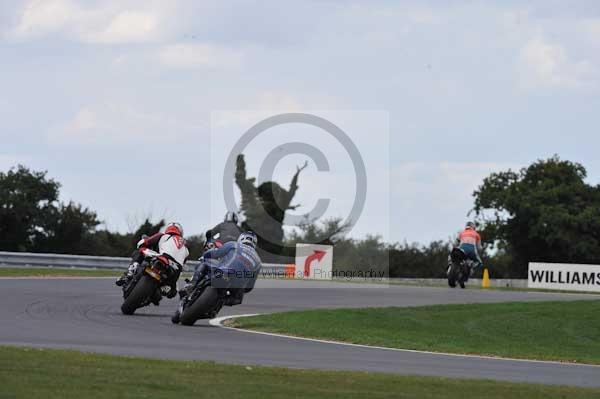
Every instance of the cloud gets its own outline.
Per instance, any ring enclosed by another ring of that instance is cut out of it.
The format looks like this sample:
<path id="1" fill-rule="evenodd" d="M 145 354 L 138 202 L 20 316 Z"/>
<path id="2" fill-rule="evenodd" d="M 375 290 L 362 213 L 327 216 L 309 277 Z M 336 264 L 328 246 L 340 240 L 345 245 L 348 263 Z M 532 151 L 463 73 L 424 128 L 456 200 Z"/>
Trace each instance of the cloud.
<path id="1" fill-rule="evenodd" d="M 215 110 L 211 112 L 211 125 L 216 128 L 235 127 L 243 127 L 247 128 L 263 119 L 280 113 L 301 112 L 309 112 L 317 110 L 326 110 L 337 109 L 339 106 L 338 100 L 334 97 L 315 93 L 292 93 L 284 91 L 272 90 L 263 90 L 251 96 L 242 104 L 236 109 Z"/>
<path id="2" fill-rule="evenodd" d="M 141 140 L 147 141 L 160 141 L 171 140 L 175 137 L 180 137 L 207 127 L 202 122 L 190 123 L 166 114 L 141 111 L 129 105 L 110 103 L 102 103 L 81 108 L 74 116 L 65 123 L 51 129 L 48 134 L 48 138 L 53 142 L 89 145 L 103 144 L 110 145 Z"/>
<path id="3" fill-rule="evenodd" d="M 600 44 L 600 18 L 591 18 L 583 21 L 581 24 L 585 33 L 586 33 L 593 43 Z"/>
<path id="4" fill-rule="evenodd" d="M 93 41 L 104 43 L 140 42 L 155 38 L 158 33 L 158 29 L 159 21 L 157 16 L 151 13 L 135 11 L 123 11 L 112 18 L 109 22 L 107 27 L 103 30 L 90 36 Z"/>
<path id="5" fill-rule="evenodd" d="M 595 66 L 587 60 L 580 60 L 576 61 L 569 58 L 565 49 L 562 45 L 548 42 L 538 37 L 530 40 L 523 47 L 520 52 L 518 64 L 520 86 L 526 89 L 547 88 L 570 89 L 579 89 L 596 87 L 598 82 L 598 75 Z"/>
<path id="6" fill-rule="evenodd" d="M 392 209 L 392 225 L 395 231 L 393 235 L 396 239 L 405 237 L 412 241 L 425 242 L 450 236 L 456 232 L 467 220 L 469 211 L 473 208 L 473 199 L 472 194 L 482 182 L 484 178 L 495 172 L 519 169 L 519 165 L 510 163 L 482 162 L 458 162 L 441 161 L 437 162 L 403 162 L 391 169 L 391 201 L 394 205 Z"/>
<path id="7" fill-rule="evenodd" d="M 26 5 L 10 35 L 14 38 L 21 40 L 25 40 L 43 37 L 52 34 L 61 35 L 77 41 L 92 43 L 124 43 L 154 41 L 163 34 L 161 20 L 170 13 L 162 6 L 154 6 L 150 3 L 144 3 L 144 9 L 129 9 L 125 3 L 119 2 L 103 2 L 98 5 L 85 7 L 71 0 L 33 0 Z"/>
<path id="8" fill-rule="evenodd" d="M 191 44 L 182 43 L 163 46 L 159 51 L 157 56 L 160 62 L 165 66 L 175 68 L 197 68 L 201 67 L 220 68 L 230 68 L 239 67 L 242 62 L 243 56 L 242 52 L 210 44 Z"/>
<path id="9" fill-rule="evenodd" d="M 67 0 L 50 0 L 46 1 L 32 1 L 25 7 L 18 23 L 13 32 L 16 37 L 24 38 L 40 36 L 62 30 L 78 19 L 82 17 L 84 12 L 72 2 Z"/>

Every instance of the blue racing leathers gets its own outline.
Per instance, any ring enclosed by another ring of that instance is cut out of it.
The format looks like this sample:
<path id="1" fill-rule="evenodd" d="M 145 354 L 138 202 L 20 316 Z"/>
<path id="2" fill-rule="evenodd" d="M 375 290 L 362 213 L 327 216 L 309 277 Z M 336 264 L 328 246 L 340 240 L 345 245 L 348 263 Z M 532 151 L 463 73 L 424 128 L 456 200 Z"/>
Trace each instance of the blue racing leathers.
<path id="1" fill-rule="evenodd" d="M 461 243 L 459 247 L 466 255 L 468 259 L 469 259 L 476 263 L 477 264 L 473 267 L 475 268 L 479 268 L 483 266 L 483 262 L 479 256 L 476 246 L 472 244 L 462 243 Z"/>
<path id="2" fill-rule="evenodd" d="M 212 272 L 211 279 L 213 286 L 224 286 L 234 288 L 243 288 L 247 292 L 252 289 L 261 267 L 261 260 L 255 249 L 249 245 L 241 244 L 236 241 L 231 241 L 226 243 L 220 248 L 211 249 L 203 255 L 205 261 L 211 268 Z"/>

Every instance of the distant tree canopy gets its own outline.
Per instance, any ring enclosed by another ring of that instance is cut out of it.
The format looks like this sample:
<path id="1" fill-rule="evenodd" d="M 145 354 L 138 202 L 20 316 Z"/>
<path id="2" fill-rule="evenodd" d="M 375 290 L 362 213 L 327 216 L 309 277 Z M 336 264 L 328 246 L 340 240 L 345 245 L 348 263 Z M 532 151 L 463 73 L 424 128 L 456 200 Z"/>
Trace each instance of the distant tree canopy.
<path id="1" fill-rule="evenodd" d="M 600 263 L 600 187 L 586 184 L 586 169 L 579 164 L 555 158 L 540 160 L 521 170 L 491 173 L 474 193 L 474 212 L 487 248 L 493 244 L 496 250 L 481 254 L 493 278 L 512 277 L 525 277 L 529 261 L 577 263 Z M 242 193 L 243 227 L 257 232 L 263 261 L 287 262 L 292 260 L 296 243 L 310 242 L 334 245 L 334 269 L 340 271 L 374 270 L 390 277 L 444 278 L 450 241 L 435 241 L 426 245 L 402 243 L 388 244 L 375 234 L 359 239 L 346 237 L 348 230 L 341 219 L 330 219 L 319 223 L 308 221 L 286 236 L 282 228 L 286 210 L 298 208 L 291 203 L 298 189 L 298 176 L 305 166 L 297 169 L 287 190 L 274 182 L 265 182 L 257 187 L 254 178 L 248 178 L 243 155 L 237 158 L 236 182 Z M 60 184 L 42 172 L 32 171 L 22 165 L 0 174 L 0 250 L 63 253 L 114 256 L 129 256 L 140 236 L 157 232 L 165 224 L 163 219 L 154 224 L 148 218 L 133 232 L 124 234 L 101 228 L 96 213 L 74 202 L 64 203 L 59 202 Z M 203 236 L 189 236 L 187 240 L 192 259 L 199 257 L 204 243 Z"/>
<path id="2" fill-rule="evenodd" d="M 522 277 L 526 276 L 528 261 L 536 261 L 581 263 L 600 263 L 600 187 L 585 184 L 586 170 L 581 164 L 565 161 L 556 156 L 546 160 L 540 160 L 518 172 L 508 171 L 491 174 L 474 193 L 475 203 L 474 208 L 478 221 L 483 227 L 482 234 L 485 241 L 498 243 L 503 254 L 508 254 L 512 258 L 510 275 Z"/>
<path id="3" fill-rule="evenodd" d="M 57 211 L 58 195 L 60 184 L 51 179 L 46 179 L 46 172 L 31 172 L 23 166 L 19 165 L 16 169 L 11 169 L 5 173 L 0 171 L 0 248 L 7 251 L 20 251 L 29 250 L 36 246 L 42 240 L 46 238 L 46 232 L 49 226 L 49 215 L 53 216 Z"/>
<path id="4" fill-rule="evenodd" d="M 62 203 L 58 201 L 60 184 L 47 176 L 46 172 L 32 171 L 21 164 L 5 173 L 0 171 L 0 251 L 19 251 L 118 256 L 129 256 L 141 234 L 154 234 L 165 224 L 162 219 L 156 225 L 147 220 L 132 234 L 124 234 L 96 229 L 101 223 L 98 219 L 96 213 L 74 202 Z"/>
<path id="5" fill-rule="evenodd" d="M 33 172 L 20 164 L 16 169 L 10 169 L 7 173 L 0 172 L 0 249 L 10 251 L 34 251 L 38 252 L 58 248 L 63 252 L 74 253 L 79 253 L 84 245 L 87 235 L 91 234 L 99 223 L 95 213 L 86 208 L 72 202 L 65 204 L 58 202 L 60 184 L 52 179 L 47 178 L 46 172 Z"/>

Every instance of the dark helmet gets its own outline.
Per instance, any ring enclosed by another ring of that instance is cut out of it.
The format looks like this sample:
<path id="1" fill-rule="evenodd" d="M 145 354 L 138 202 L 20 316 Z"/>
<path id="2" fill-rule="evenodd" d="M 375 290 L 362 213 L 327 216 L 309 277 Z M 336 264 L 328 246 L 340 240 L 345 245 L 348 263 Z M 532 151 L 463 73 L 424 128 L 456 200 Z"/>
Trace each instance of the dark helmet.
<path id="1" fill-rule="evenodd" d="M 467 221 L 465 228 L 468 229 L 476 230 L 476 226 L 474 222 L 470 221 L 468 223 Z"/>
<path id="2" fill-rule="evenodd" d="M 236 212 L 227 212 L 224 219 L 225 222 L 232 222 L 236 224 L 237 224 L 239 220 L 238 216 Z"/>

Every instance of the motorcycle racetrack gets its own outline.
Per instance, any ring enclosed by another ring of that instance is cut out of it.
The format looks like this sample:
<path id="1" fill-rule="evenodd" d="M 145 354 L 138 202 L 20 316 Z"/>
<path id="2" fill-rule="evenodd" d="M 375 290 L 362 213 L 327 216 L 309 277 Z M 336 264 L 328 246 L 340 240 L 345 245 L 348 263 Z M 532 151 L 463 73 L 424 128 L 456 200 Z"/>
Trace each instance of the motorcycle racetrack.
<path id="1" fill-rule="evenodd" d="M 428 353 L 340 344 L 254 333 L 222 328 L 201 320 L 192 327 L 171 324 L 170 319 L 178 301 L 164 299 L 159 307 L 152 306 L 140 309 L 132 316 L 121 315 L 122 294 L 112 278 L 64 278 L 47 279 L 14 278 L 0 280 L 0 289 L 4 296 L 0 310 L 0 345 L 9 345 L 69 349 L 112 354 L 171 359 L 208 360 L 226 363 L 320 369 L 370 371 L 414 375 L 477 378 L 523 382 L 600 387 L 600 366 Z M 465 290 L 444 288 L 277 280 L 258 280 L 254 291 L 246 296 L 243 305 L 223 309 L 219 316 L 239 314 L 267 313 L 318 308 L 410 306 L 457 303 L 597 299 L 595 295 L 469 289 Z"/>

